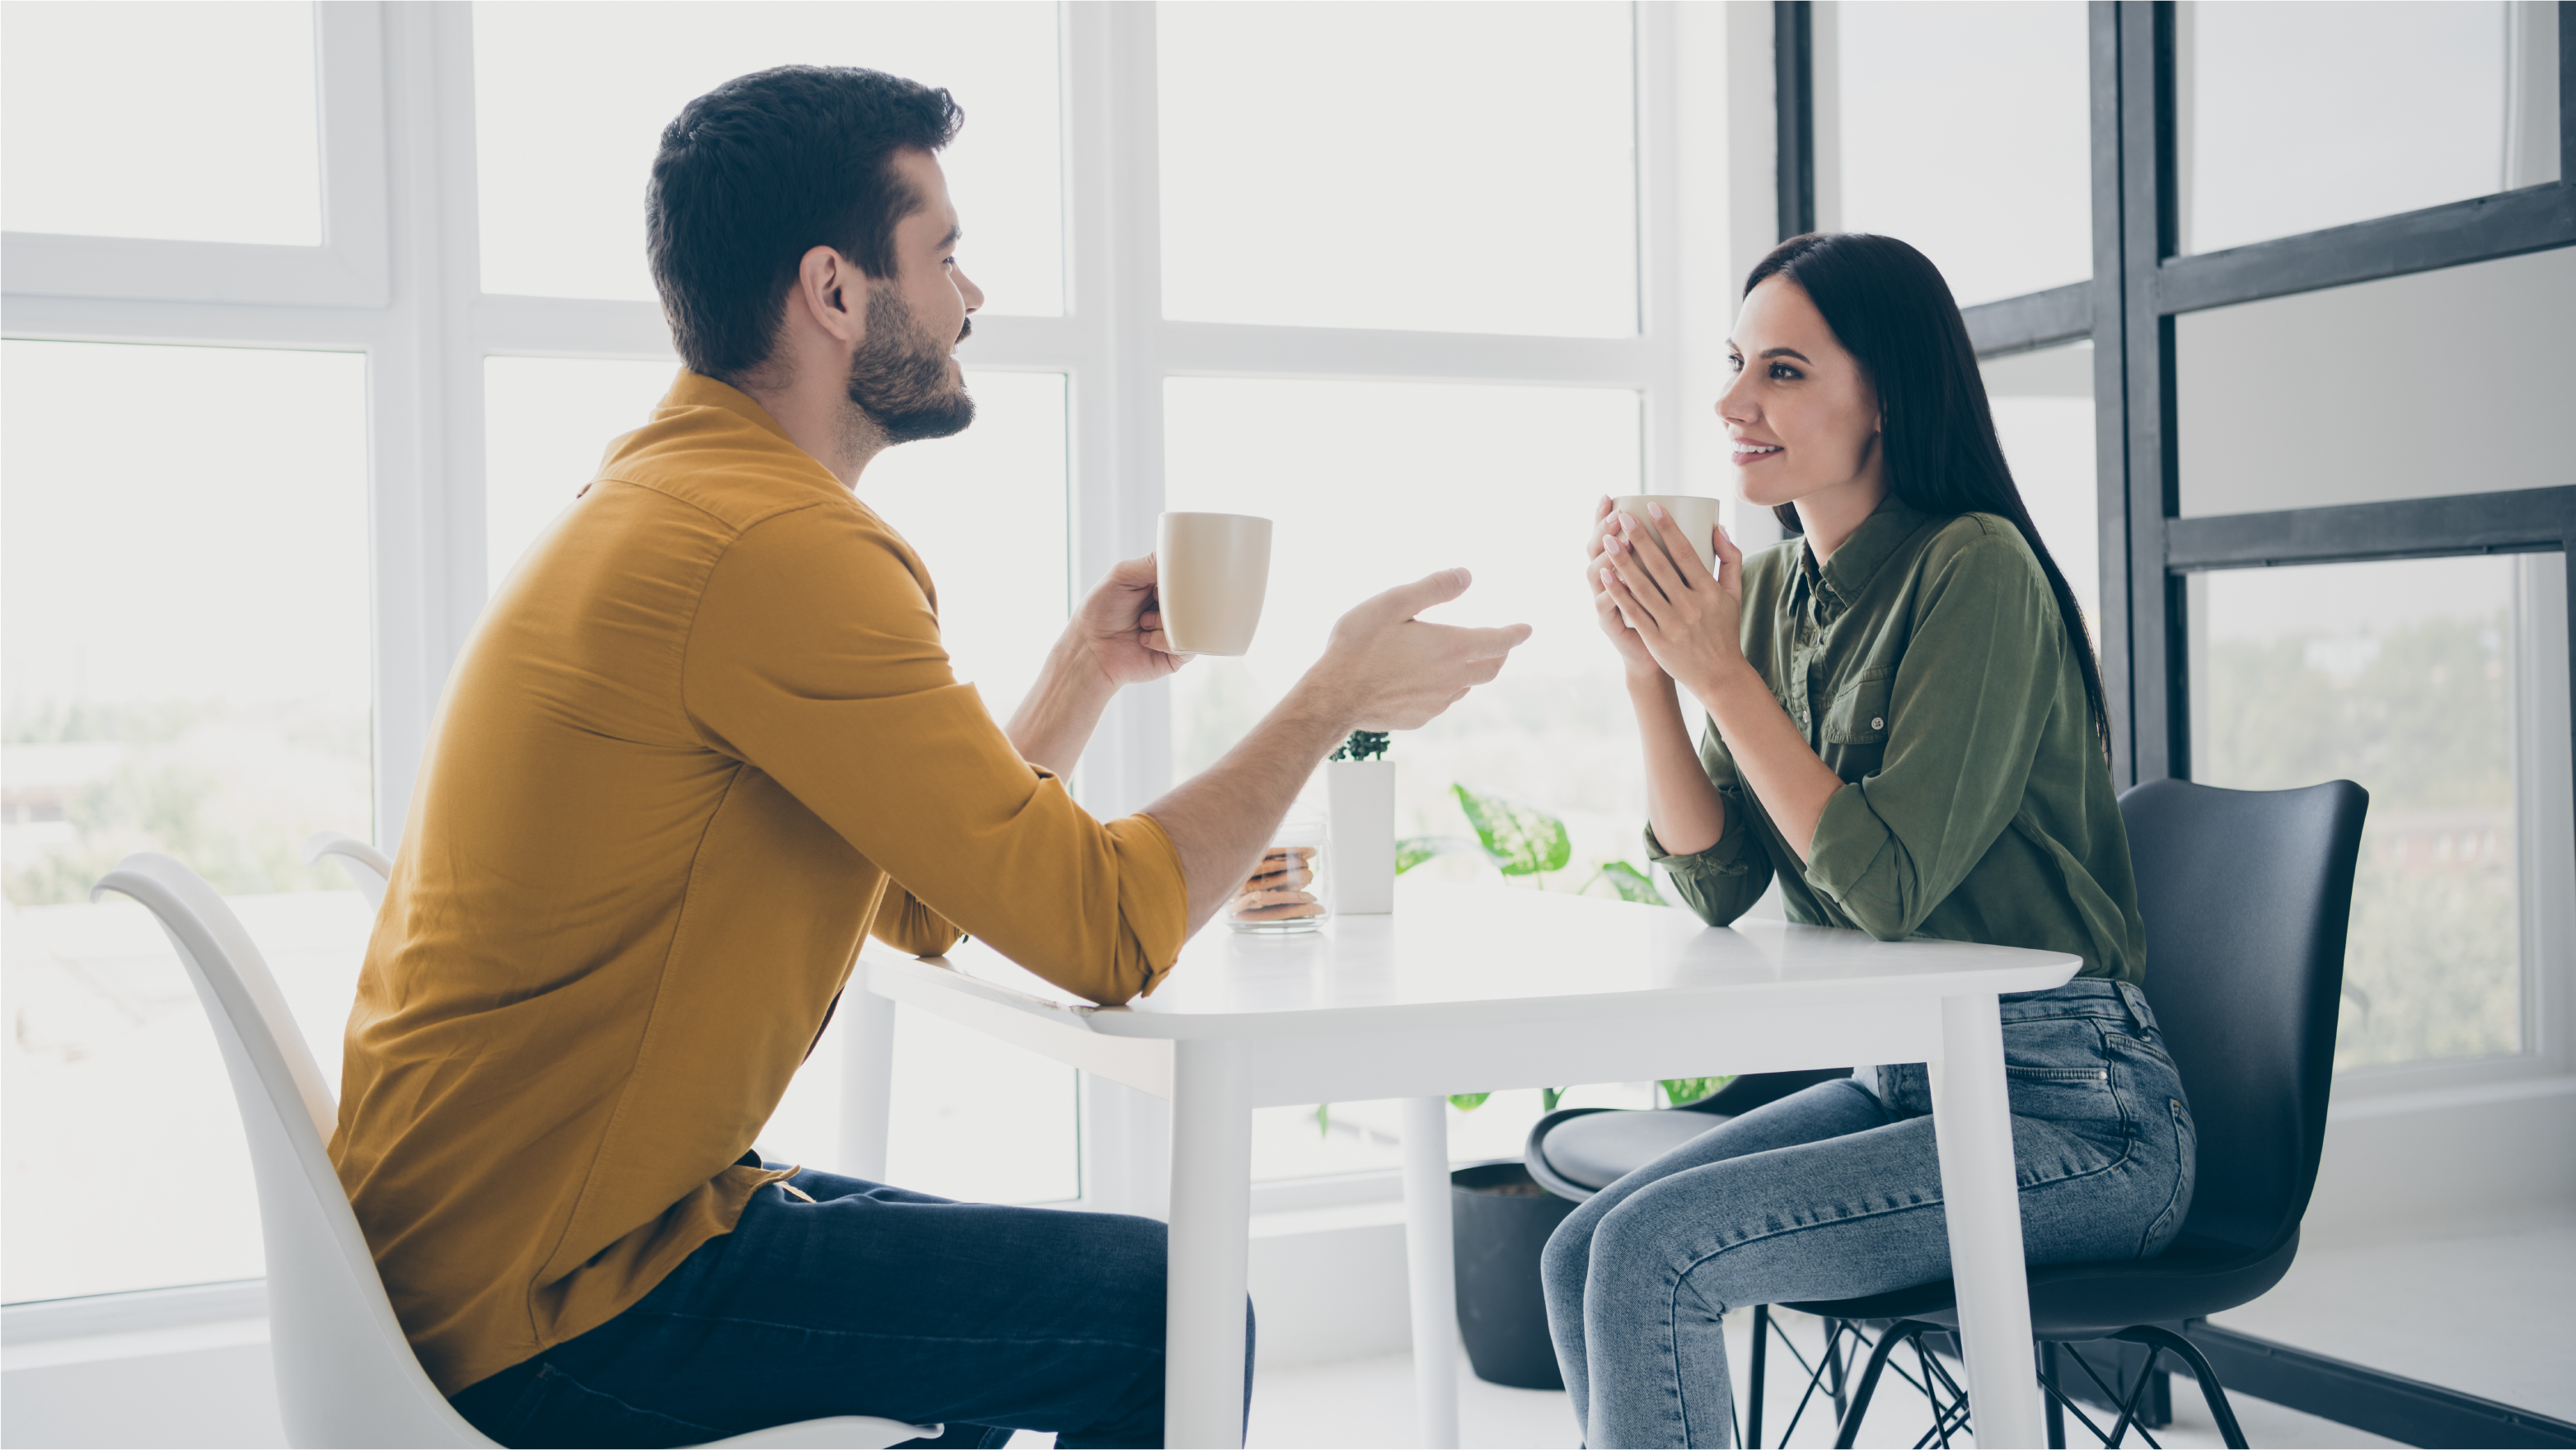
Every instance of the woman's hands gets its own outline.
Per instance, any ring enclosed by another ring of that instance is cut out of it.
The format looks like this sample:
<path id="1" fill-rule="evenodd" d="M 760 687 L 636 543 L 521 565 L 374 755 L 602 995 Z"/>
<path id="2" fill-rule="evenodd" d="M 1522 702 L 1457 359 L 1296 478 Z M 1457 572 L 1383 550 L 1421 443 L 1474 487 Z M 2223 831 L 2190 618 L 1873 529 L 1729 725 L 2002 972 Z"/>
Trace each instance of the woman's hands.
<path id="1" fill-rule="evenodd" d="M 1649 505 L 1648 521 L 1610 512 L 1605 499 L 1596 531 L 1597 551 L 1592 562 L 1597 612 L 1635 678 L 1639 671 L 1631 651 L 1642 651 L 1651 665 L 1709 704 L 1749 669 L 1740 648 L 1742 608 L 1741 553 L 1721 526 L 1712 535 L 1719 572 L 1712 576 L 1683 530 L 1659 505 Z"/>
<path id="2" fill-rule="evenodd" d="M 1586 550 L 1586 578 L 1592 594 L 1597 623 L 1618 653 L 1631 683 L 1649 682 L 1666 678 L 1638 633 L 1627 625 L 1607 592 L 1604 577 L 1606 534 L 1617 525 L 1611 498 L 1606 495 L 1599 502 Z"/>

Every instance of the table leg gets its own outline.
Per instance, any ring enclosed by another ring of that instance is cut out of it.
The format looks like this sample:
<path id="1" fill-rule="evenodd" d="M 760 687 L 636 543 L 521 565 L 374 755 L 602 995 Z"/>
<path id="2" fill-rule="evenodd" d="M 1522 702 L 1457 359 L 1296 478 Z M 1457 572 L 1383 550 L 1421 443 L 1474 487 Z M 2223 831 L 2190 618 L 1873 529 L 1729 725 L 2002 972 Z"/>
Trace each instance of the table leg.
<path id="1" fill-rule="evenodd" d="M 1173 1088 L 1166 1343 L 1166 1446 L 1239 1448 L 1244 1441 L 1246 1304 L 1249 1216 L 1250 1108 L 1241 1065 L 1226 1042 L 1177 1042 Z"/>
<path id="2" fill-rule="evenodd" d="M 1446 1098 L 1437 1097 L 1402 1100 L 1402 1169 L 1406 1214 L 1412 1346 L 1416 1375 L 1419 1427 L 1416 1443 L 1430 1450 L 1455 1450 L 1459 1443 L 1459 1408 L 1456 1363 L 1457 1314 L 1455 1296 L 1451 1189 L 1446 1141 Z"/>
<path id="3" fill-rule="evenodd" d="M 1930 1071 L 1940 1170 L 1976 1440 L 1982 1445 L 2033 1446 L 2045 1444 L 2033 1351 L 2023 1246 L 1997 998 L 1987 995 L 1943 998 L 1943 1057 Z"/>
<path id="4" fill-rule="evenodd" d="M 858 965 L 844 989 L 838 1011 L 842 1024 L 842 1093 L 838 1172 L 874 1182 L 885 1182 L 891 1090 L 891 1072 L 897 1004 L 868 990 L 865 963 Z"/>

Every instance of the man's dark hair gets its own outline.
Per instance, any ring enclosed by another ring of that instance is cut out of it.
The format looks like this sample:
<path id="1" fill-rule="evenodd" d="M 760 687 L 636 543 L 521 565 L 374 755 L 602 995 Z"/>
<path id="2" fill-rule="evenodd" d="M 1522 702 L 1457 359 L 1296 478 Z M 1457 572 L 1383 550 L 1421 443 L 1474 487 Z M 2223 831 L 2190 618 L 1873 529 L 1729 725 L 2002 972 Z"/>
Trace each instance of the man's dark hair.
<path id="1" fill-rule="evenodd" d="M 691 371 L 730 382 L 752 374 L 769 358 L 802 256 L 815 245 L 831 245 L 869 277 L 890 277 L 898 270 L 892 238 L 897 224 L 920 207 L 921 199 L 893 168 L 894 153 L 906 148 L 937 150 L 954 138 L 964 115 L 948 91 L 868 69 L 790 65 L 739 77 L 690 102 L 663 133 L 646 194 L 649 261 L 678 352 Z"/>

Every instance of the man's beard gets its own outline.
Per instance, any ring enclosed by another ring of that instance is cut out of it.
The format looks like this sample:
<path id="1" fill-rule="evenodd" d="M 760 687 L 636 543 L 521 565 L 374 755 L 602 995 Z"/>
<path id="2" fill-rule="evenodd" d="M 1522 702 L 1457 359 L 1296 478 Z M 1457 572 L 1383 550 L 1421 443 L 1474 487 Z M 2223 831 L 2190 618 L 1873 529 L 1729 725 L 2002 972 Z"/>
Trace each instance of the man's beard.
<path id="1" fill-rule="evenodd" d="M 883 433 L 888 445 L 950 436 L 964 430 L 975 418 L 975 402 L 962 383 L 951 383 L 948 370 L 953 343 L 925 337 L 912 310 L 889 288 L 871 288 L 865 336 L 852 358 L 847 393 L 852 404 Z"/>

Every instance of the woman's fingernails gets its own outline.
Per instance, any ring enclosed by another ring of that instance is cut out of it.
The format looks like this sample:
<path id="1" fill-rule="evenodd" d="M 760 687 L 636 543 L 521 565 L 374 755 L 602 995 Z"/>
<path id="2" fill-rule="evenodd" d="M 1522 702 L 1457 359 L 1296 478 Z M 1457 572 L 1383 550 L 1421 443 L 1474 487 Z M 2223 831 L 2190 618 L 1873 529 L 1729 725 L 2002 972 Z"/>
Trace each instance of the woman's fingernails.
<path id="1" fill-rule="evenodd" d="M 1656 521 L 1663 522 L 1669 517 L 1660 504 L 1649 503 L 1649 512 Z"/>

